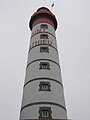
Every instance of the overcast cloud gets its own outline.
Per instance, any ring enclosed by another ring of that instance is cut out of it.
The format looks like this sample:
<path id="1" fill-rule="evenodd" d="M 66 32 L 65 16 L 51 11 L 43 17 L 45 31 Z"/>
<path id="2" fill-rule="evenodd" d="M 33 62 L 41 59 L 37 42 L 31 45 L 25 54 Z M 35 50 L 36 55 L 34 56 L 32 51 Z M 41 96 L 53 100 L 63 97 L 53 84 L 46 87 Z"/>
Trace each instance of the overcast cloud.
<path id="1" fill-rule="evenodd" d="M 25 71 L 27 62 L 28 51 L 30 40 L 30 31 L 28 25 L 30 17 L 38 8 L 42 6 L 47 6 L 49 9 L 51 5 L 54 1 L 55 5 L 52 11 L 55 14 L 58 21 L 58 28 L 56 32 L 60 61 L 61 68 L 62 72 L 62 76 L 64 87 L 64 91 L 67 110 L 68 114 L 68 118 L 74 120 L 90 120 L 90 0 L 0 0 L 0 120 L 19 120 L 19 116 L 20 112 L 22 96 L 23 87 L 25 75 Z"/>

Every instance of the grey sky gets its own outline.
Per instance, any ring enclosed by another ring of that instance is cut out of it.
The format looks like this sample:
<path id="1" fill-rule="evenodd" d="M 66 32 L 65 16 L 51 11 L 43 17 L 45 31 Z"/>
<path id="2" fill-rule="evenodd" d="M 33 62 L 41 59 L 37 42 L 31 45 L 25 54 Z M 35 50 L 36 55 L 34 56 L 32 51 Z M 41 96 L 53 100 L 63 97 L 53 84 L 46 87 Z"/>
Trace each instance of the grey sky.
<path id="1" fill-rule="evenodd" d="M 68 115 L 68 119 L 69 118 L 73 120 L 90 120 L 90 0 L 0 0 L 0 65 L 0 101 L 0 120 L 18 120 L 19 118 L 20 110 L 21 106 L 22 94 L 23 87 L 25 75 L 25 67 L 26 69 L 28 51 L 30 39 L 30 31 L 28 25 L 29 20 L 32 13 L 36 11 L 38 7 L 45 6 L 49 7 L 50 9 L 50 6 L 54 1 L 55 5 L 52 11 L 56 16 L 58 21 L 58 28 L 56 32 L 59 52 L 60 62 L 62 72 L 62 76 L 64 87 L 65 98 Z"/>

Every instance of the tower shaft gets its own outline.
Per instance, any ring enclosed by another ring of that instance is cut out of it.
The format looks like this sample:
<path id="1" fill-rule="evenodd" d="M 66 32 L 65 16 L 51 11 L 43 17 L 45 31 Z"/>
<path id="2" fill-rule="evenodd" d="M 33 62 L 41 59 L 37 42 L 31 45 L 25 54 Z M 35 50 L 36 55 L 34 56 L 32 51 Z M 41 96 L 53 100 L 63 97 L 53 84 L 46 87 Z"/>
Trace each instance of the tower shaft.
<path id="1" fill-rule="evenodd" d="M 67 118 L 65 103 L 64 98 L 62 80 L 61 75 L 61 71 L 59 61 L 57 46 L 55 31 L 57 27 L 57 21 L 55 17 L 47 8 L 43 7 L 41 8 L 39 8 L 32 16 L 30 20 L 30 28 L 32 31 L 30 42 L 30 46 L 28 54 L 28 60 L 26 70 L 25 82 L 23 90 L 23 95 L 21 111 L 20 116 L 20 120 L 57 120 L 64 119 L 66 120 Z"/>

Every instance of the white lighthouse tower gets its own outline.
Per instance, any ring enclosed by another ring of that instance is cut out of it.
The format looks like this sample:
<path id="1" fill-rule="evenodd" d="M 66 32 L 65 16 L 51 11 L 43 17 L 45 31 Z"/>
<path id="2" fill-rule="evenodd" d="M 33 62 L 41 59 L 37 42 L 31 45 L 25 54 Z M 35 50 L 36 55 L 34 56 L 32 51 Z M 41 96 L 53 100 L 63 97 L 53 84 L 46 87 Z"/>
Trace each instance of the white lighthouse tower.
<path id="1" fill-rule="evenodd" d="M 63 87 L 61 75 L 61 71 L 59 61 L 57 46 L 57 43 L 55 33 L 56 28 L 57 30 L 57 21 L 54 15 L 49 9 L 45 7 L 42 7 L 38 9 L 31 17 L 29 25 L 32 32 L 30 42 L 30 46 L 28 54 L 28 60 L 26 69 L 26 73 L 25 82 L 23 90 L 23 96 L 21 109 L 20 114 L 20 120 L 66 120 L 67 118 L 67 114 L 65 104 L 63 91 Z"/>

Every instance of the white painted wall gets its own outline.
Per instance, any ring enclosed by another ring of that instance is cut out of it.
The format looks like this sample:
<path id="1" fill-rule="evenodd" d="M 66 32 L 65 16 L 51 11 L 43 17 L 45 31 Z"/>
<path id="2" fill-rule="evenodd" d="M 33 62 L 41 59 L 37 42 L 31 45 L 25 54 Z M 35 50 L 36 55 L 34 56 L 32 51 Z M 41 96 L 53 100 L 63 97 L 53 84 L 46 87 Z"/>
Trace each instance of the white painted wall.
<path id="1" fill-rule="evenodd" d="M 51 107 L 52 109 L 52 118 L 55 119 L 66 119 L 67 118 L 65 110 L 59 107 L 51 105 L 36 105 L 34 106 L 28 107 L 23 110 L 21 115 L 21 119 L 38 119 L 39 115 L 38 110 L 39 112 L 39 107 Z M 61 112 L 56 112 L 59 111 Z"/>
<path id="2" fill-rule="evenodd" d="M 36 46 L 29 51 L 28 54 L 28 60 L 27 64 L 32 63 L 26 68 L 26 72 L 25 83 L 33 79 L 44 77 L 50 78 L 54 79 L 58 81 L 62 84 L 61 71 L 59 65 L 58 67 L 59 62 L 58 53 L 54 48 L 47 45 L 40 45 L 38 46 Z M 38 102 L 51 102 L 59 104 L 65 107 L 65 103 L 64 99 L 63 88 L 60 84 L 55 81 L 52 81 L 48 79 L 39 79 L 34 81 L 33 81 L 26 85 L 23 90 L 23 94 L 22 107 L 23 107 L 28 104 Z M 41 104 L 39 105 L 33 105 L 23 109 L 21 112 L 21 119 L 38 119 L 39 113 L 39 107 L 51 107 L 52 113 L 52 118 L 57 119 L 66 119 L 66 111 L 62 108 L 59 106 L 54 105 L 50 105 L 46 104 L 47 105 Z M 45 31 L 50 33 L 52 34 L 48 34 L 49 38 L 47 41 L 49 40 L 52 41 L 52 46 L 54 46 L 57 50 L 57 44 L 55 36 L 55 31 L 53 27 L 50 24 L 44 23 L 48 25 L 48 29 Z M 39 91 L 39 85 L 41 81 L 46 81 L 50 82 L 51 86 L 51 91 Z M 47 70 L 43 69 L 39 70 L 40 66 L 40 62 L 49 62 L 50 66 L 50 70 Z M 30 44 L 32 45 L 33 42 L 40 40 L 40 34 L 42 33 L 39 33 L 31 37 Z M 40 46 L 47 46 L 49 47 L 49 53 L 40 53 Z M 32 28 L 33 33 L 39 29 L 40 29 L 40 25 L 43 23 L 40 23 L 36 25 Z M 43 60 L 32 62 L 33 61 L 38 59 L 48 59 L 52 60 L 56 62 L 57 64 L 55 64 L 55 63 L 51 61 Z"/>

